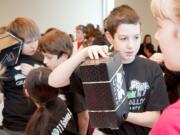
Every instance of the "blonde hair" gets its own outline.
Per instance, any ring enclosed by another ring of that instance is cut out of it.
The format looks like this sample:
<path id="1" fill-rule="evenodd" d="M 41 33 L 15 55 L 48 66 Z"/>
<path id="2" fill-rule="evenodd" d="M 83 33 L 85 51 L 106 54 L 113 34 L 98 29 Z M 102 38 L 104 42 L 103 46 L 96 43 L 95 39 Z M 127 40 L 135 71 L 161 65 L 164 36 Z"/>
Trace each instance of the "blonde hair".
<path id="1" fill-rule="evenodd" d="M 7 31 L 11 33 L 25 41 L 29 40 L 34 39 L 36 40 L 40 38 L 40 32 L 38 27 L 36 23 L 32 20 L 28 18 L 21 17 L 17 17 L 19 18 L 16 18 L 11 22 L 10 23 L 7 27 Z"/>
<path id="2" fill-rule="evenodd" d="M 180 24 L 180 0 L 173 0 L 167 1 L 169 0 L 152 0 L 151 3 L 151 9 L 152 13 L 155 18 L 168 19 L 175 21 L 175 22 Z M 171 4 L 172 4 L 172 8 L 173 9 L 169 8 L 169 4 Z M 171 3 L 169 2 L 171 1 L 172 2 Z M 174 19 L 173 17 L 174 15 Z"/>

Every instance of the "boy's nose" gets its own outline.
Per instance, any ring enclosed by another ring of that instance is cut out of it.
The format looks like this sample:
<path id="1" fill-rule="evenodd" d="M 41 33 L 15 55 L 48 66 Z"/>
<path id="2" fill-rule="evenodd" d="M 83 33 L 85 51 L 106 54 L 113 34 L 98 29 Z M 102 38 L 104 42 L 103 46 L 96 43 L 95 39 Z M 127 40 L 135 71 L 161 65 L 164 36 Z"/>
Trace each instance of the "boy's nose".
<path id="1" fill-rule="evenodd" d="M 133 48 L 133 41 L 129 41 L 127 45 L 128 48 L 131 49 Z"/>

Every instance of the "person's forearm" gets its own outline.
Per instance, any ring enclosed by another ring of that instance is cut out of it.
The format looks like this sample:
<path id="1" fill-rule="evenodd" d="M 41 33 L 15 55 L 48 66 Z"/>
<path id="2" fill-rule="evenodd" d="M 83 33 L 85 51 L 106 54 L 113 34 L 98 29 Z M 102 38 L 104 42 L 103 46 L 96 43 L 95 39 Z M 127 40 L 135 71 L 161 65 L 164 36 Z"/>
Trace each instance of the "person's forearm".
<path id="1" fill-rule="evenodd" d="M 160 112 L 158 111 L 145 111 L 147 112 L 137 113 L 129 112 L 128 116 L 126 120 L 126 121 L 140 126 L 147 127 L 151 128 L 156 121 L 159 117 L 160 116 Z"/>
<path id="2" fill-rule="evenodd" d="M 84 50 L 81 51 L 81 53 L 78 53 L 74 55 L 64 62 L 58 66 L 53 70 L 49 76 L 48 82 L 50 86 L 55 87 L 62 87 L 67 80 L 68 80 L 72 73 L 81 62 L 84 61 L 86 53 L 85 51 L 88 51 L 84 49 Z"/>
<path id="3" fill-rule="evenodd" d="M 86 135 L 87 133 L 88 126 L 89 122 L 89 116 L 88 111 L 85 111 L 78 114 L 78 124 L 79 134 L 82 135 Z"/>
<path id="4" fill-rule="evenodd" d="M 79 129 L 79 134 L 82 135 L 86 135 L 87 134 L 88 124 L 85 122 L 80 121 L 82 122 L 78 123 Z M 83 123 L 84 123 L 84 124 L 83 125 Z"/>
<path id="5" fill-rule="evenodd" d="M 48 83 L 50 86 L 55 87 L 62 87 L 67 80 L 68 80 L 72 73 L 81 62 L 85 60 L 85 58 L 89 56 L 91 60 L 92 59 L 99 59 L 99 54 L 103 57 L 107 57 L 108 47 L 106 46 L 88 46 L 90 47 L 83 48 L 83 49 L 79 51 L 74 55 L 70 58 L 55 68 L 49 76 Z"/>

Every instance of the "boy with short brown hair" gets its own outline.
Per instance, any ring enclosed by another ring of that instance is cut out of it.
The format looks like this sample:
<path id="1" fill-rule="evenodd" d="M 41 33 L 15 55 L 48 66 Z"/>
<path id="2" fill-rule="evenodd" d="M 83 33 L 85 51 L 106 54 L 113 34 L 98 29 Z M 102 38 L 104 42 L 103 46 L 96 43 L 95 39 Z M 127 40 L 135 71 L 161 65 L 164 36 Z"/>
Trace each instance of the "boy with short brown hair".
<path id="1" fill-rule="evenodd" d="M 46 33 L 41 39 L 39 43 L 40 50 L 42 53 L 44 57 L 44 64 L 53 71 L 56 67 L 66 61 L 72 54 L 73 47 L 69 36 L 64 32 L 54 28 L 54 29 Z M 89 121 L 89 117 L 86 106 L 84 94 L 81 82 L 79 78 L 78 77 L 76 72 L 74 72 L 71 76 L 69 80 L 62 85 L 65 86 L 60 88 L 60 97 L 64 99 L 67 104 L 68 107 L 72 112 L 73 113 L 78 125 L 78 128 L 80 135 L 84 135 L 86 134 Z M 58 75 L 61 76 L 61 74 Z"/>
<path id="2" fill-rule="evenodd" d="M 121 135 L 148 135 L 150 129 L 153 125 L 160 115 L 161 110 L 163 110 L 168 104 L 168 98 L 166 90 L 166 87 L 162 73 L 162 72 L 158 64 L 149 60 L 138 57 L 136 55 L 139 49 L 141 41 L 141 24 L 140 19 L 135 10 L 130 7 L 126 5 L 123 5 L 112 10 L 107 19 L 107 29 L 106 36 L 108 40 L 113 46 L 115 51 L 120 52 L 120 56 L 123 67 L 125 74 L 125 78 L 127 89 L 128 98 L 129 100 L 130 112 L 127 114 L 125 122 L 120 126 L 118 130 L 108 129 L 103 129 L 103 133 L 104 132 L 108 134 Z"/>

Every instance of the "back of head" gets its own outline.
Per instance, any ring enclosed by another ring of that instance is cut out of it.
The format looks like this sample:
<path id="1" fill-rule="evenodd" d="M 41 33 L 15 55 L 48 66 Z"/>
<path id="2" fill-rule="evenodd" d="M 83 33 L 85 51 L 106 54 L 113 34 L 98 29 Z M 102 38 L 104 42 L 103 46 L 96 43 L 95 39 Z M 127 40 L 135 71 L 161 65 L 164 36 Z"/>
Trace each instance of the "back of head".
<path id="1" fill-rule="evenodd" d="M 153 15 L 155 18 L 168 19 L 175 21 L 179 26 L 180 24 L 180 1 L 178 0 L 152 0 L 151 3 L 151 8 Z M 173 10 L 173 14 L 172 12 Z"/>
<path id="2" fill-rule="evenodd" d="M 56 28 L 52 27 L 48 29 L 47 29 L 44 34 L 46 34 L 51 31 L 56 30 Z"/>
<path id="3" fill-rule="evenodd" d="M 70 38 L 69 35 L 64 32 L 54 28 L 54 29 L 50 31 L 44 35 L 43 36 L 40 40 L 39 43 L 39 48 L 41 52 L 45 53 L 49 53 L 54 55 L 58 55 L 59 58 L 63 53 L 64 53 L 68 55 L 70 57 L 72 53 L 73 46 Z"/>
<path id="4" fill-rule="evenodd" d="M 47 103 L 52 100 L 56 99 L 56 98 L 58 94 L 58 89 L 56 88 L 54 88 L 48 85 L 48 78 L 51 71 L 47 68 L 39 68 L 32 70 L 27 76 L 25 83 L 25 87 L 27 90 L 30 97 L 31 98 L 36 102 L 40 104 Z"/>
<path id="5" fill-rule="evenodd" d="M 111 35 L 113 38 L 115 33 L 116 33 L 117 29 L 120 24 L 135 24 L 140 23 L 140 19 L 138 15 L 135 10 L 127 5 L 123 5 L 121 6 L 120 6 L 116 8 L 113 9 L 107 19 L 106 24 L 106 28 L 107 30 Z"/>
<path id="6" fill-rule="evenodd" d="M 7 27 L 7 31 L 11 33 L 24 41 L 33 40 L 31 39 L 35 40 L 39 39 L 40 35 L 40 32 L 38 27 L 34 21 L 30 19 L 21 17 L 17 18 L 11 22 L 10 23 Z"/>
<path id="7" fill-rule="evenodd" d="M 87 37 L 88 37 L 92 34 L 95 29 L 94 25 L 90 23 L 86 25 L 87 31 Z"/>
<path id="8" fill-rule="evenodd" d="M 88 23 L 86 26 L 88 30 L 89 29 L 94 30 L 95 28 L 93 24 L 92 23 Z"/>
<path id="9" fill-rule="evenodd" d="M 50 120 L 52 120 L 51 114 L 49 112 L 46 106 L 52 103 L 55 103 L 56 100 L 58 95 L 58 89 L 52 87 L 48 85 L 48 77 L 51 71 L 49 69 L 45 68 L 39 68 L 31 71 L 28 75 L 25 82 L 25 89 L 27 90 L 28 94 L 33 101 L 38 105 L 37 109 L 30 119 L 26 128 L 26 135 L 49 135 L 49 131 L 50 132 L 48 129 Z"/>

